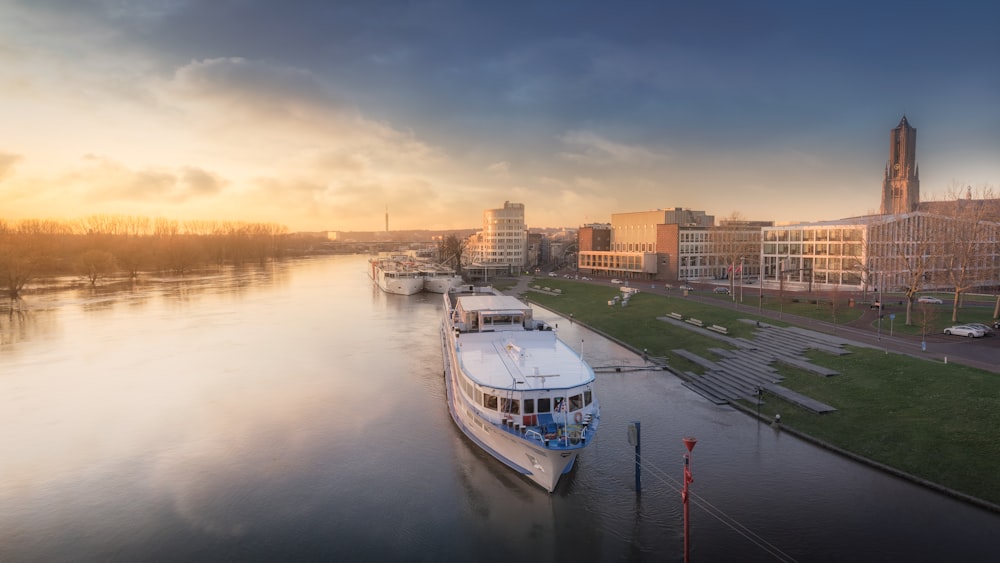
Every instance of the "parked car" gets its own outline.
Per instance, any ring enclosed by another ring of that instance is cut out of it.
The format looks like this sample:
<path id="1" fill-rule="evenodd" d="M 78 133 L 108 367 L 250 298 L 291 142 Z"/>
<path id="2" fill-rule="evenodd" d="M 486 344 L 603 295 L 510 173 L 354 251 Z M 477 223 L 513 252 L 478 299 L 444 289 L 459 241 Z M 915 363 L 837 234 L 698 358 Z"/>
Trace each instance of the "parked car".
<path id="1" fill-rule="evenodd" d="M 683 290 L 692 291 L 695 289 L 693 287 L 687 284 L 686 284 L 679 286 L 679 289 Z"/>
<path id="2" fill-rule="evenodd" d="M 720 286 L 719 287 L 715 287 L 713 291 L 718 294 L 729 294 L 730 292 L 729 288 Z"/>
<path id="3" fill-rule="evenodd" d="M 981 329 L 967 325 L 957 325 L 943 329 L 944 334 L 948 335 L 967 336 L 965 337 L 976 338 L 983 337 L 986 333 Z"/>
<path id="4" fill-rule="evenodd" d="M 558 275 L 554 272 L 549 272 L 547 275 L 550 277 L 557 277 Z"/>
<path id="5" fill-rule="evenodd" d="M 935 304 L 943 304 L 943 301 L 941 299 L 931 296 L 920 296 L 917 300 L 918 303 Z"/>
<path id="6" fill-rule="evenodd" d="M 613 284 L 620 284 L 625 283 L 621 280 L 616 278 L 614 279 L 612 279 L 611 282 Z"/>
<path id="7" fill-rule="evenodd" d="M 978 323 L 966 323 L 966 325 L 971 327 L 981 329 L 984 333 L 985 337 L 994 334 L 994 329 L 986 324 Z"/>

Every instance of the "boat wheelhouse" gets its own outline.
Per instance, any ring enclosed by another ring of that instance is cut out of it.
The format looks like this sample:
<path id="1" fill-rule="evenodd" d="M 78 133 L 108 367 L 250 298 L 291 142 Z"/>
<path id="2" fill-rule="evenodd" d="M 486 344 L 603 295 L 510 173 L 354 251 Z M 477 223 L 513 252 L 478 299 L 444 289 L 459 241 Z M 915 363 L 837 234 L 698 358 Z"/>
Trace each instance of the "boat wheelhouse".
<path id="1" fill-rule="evenodd" d="M 561 476 L 572 469 L 579 452 L 593 441 L 599 421 L 599 405 L 594 393 L 595 376 L 592 368 L 545 323 L 533 319 L 531 308 L 514 297 L 503 295 L 493 289 L 463 286 L 445 293 L 442 340 L 449 409 L 456 424 L 467 436 L 496 458 L 550 492 L 554 490 Z"/>

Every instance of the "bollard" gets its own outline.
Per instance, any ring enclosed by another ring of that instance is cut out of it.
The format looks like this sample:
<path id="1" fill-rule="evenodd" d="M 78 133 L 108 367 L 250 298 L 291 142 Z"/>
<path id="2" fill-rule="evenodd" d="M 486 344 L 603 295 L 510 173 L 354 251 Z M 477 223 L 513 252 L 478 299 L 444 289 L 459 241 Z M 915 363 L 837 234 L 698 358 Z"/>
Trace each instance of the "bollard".
<path id="1" fill-rule="evenodd" d="M 640 461 L 641 457 L 641 425 L 639 421 L 634 421 L 628 425 L 628 440 L 630 445 L 634 446 L 635 450 L 635 491 L 637 495 L 641 493 L 641 465 Z"/>

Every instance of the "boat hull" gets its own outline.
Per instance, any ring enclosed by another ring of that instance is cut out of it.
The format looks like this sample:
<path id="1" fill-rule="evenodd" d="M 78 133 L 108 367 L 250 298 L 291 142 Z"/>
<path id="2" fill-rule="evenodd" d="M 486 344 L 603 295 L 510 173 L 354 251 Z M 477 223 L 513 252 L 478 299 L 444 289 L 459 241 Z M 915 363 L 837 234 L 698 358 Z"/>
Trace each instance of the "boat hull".
<path id="1" fill-rule="evenodd" d="M 462 276 L 455 275 L 454 276 L 440 277 L 425 277 L 423 290 L 435 293 L 445 293 L 451 289 L 460 286 L 463 282 Z"/>
<path id="2" fill-rule="evenodd" d="M 463 395 L 457 387 L 456 370 L 459 364 L 455 351 L 455 343 L 450 336 L 451 332 L 445 322 L 442 326 L 442 349 L 449 410 L 456 425 L 470 439 L 497 459 L 551 493 L 555 490 L 561 476 L 573 468 L 579 450 L 562 450 L 546 449 L 533 440 L 526 439 L 517 431 L 493 424 L 477 415 L 475 410 L 467 407 L 464 403 Z"/>
<path id="3" fill-rule="evenodd" d="M 424 278 L 415 271 L 407 273 L 403 273 L 387 270 L 387 266 L 374 259 L 370 264 L 369 275 L 379 288 L 387 293 L 402 295 L 412 295 L 421 291 L 424 289 Z"/>

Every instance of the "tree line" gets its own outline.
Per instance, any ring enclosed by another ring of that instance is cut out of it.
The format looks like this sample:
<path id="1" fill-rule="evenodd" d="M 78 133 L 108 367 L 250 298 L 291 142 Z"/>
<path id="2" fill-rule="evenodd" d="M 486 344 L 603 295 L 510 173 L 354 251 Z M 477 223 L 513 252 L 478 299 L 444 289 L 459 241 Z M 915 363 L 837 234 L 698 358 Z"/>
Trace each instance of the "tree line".
<path id="1" fill-rule="evenodd" d="M 185 274 L 201 268 L 252 263 L 263 264 L 287 253 L 304 250 L 305 240 L 291 237 L 285 226 L 271 223 L 193 221 L 181 222 L 169 219 L 119 215 L 93 215 L 78 220 L 66 221 L 30 219 L 10 222 L 0 218 L 0 292 L 12 301 L 19 299 L 26 285 L 38 277 L 79 275 L 93 285 L 105 277 L 120 276 L 134 280 L 142 273 L 167 272 L 175 274 Z"/>

